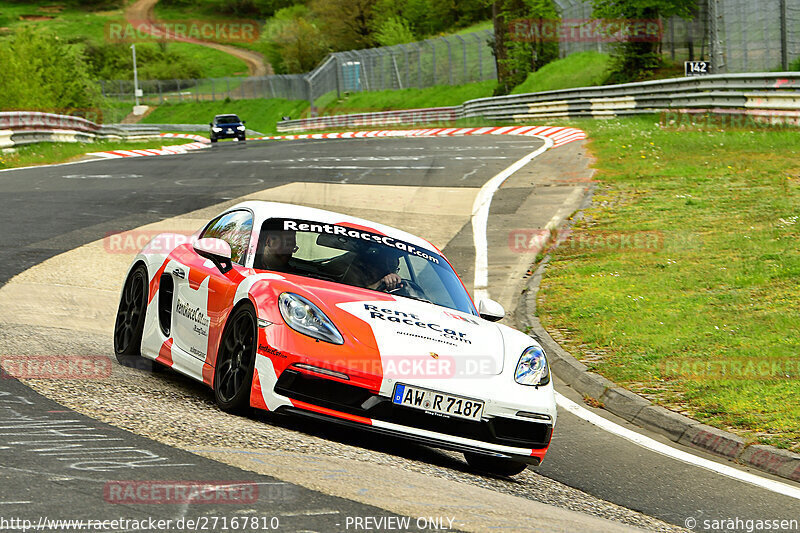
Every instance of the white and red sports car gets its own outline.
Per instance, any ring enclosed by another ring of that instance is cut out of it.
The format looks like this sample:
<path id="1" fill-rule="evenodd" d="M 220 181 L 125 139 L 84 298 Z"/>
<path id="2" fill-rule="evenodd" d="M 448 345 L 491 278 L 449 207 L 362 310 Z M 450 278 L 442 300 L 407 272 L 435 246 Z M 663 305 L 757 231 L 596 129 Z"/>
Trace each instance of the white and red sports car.
<path id="1" fill-rule="evenodd" d="M 253 408 L 313 417 L 411 439 L 425 444 L 463 452 L 468 462 L 477 469 L 503 475 L 519 474 L 528 464 L 539 465 L 547 450 L 556 418 L 556 404 L 545 353 L 532 337 L 495 322 L 503 317 L 503 307 L 489 299 L 474 304 L 464 286 L 442 253 L 427 241 L 391 227 L 340 214 L 294 205 L 249 201 L 226 210 L 191 237 L 167 233 L 155 237 L 134 259 L 124 284 L 114 331 L 115 353 L 122 364 L 135 366 L 155 361 L 213 387 L 217 404 L 227 412 Z"/>

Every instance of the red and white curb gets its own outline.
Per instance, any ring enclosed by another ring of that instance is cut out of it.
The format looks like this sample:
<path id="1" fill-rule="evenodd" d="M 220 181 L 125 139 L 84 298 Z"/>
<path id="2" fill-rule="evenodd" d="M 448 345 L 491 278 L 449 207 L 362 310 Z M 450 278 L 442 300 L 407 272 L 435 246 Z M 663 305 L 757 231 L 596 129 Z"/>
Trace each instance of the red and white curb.
<path id="1" fill-rule="evenodd" d="M 529 126 L 507 126 L 503 127 L 455 128 L 435 128 L 404 130 L 374 130 L 350 132 L 324 133 L 272 136 L 256 137 L 252 140 L 279 140 L 312 139 L 368 138 L 377 137 L 419 137 L 442 136 L 483 135 L 516 135 L 546 137 L 553 141 L 553 146 L 559 146 L 573 141 L 585 139 L 587 135 L 581 129 L 565 127 Z"/>
<path id="2" fill-rule="evenodd" d="M 309 139 L 335 139 L 389 137 L 423 137 L 446 136 L 483 135 L 515 135 L 545 137 L 551 139 L 555 147 L 574 141 L 585 139 L 587 135 L 582 130 L 567 127 L 529 126 L 507 126 L 503 127 L 455 128 L 435 128 L 404 130 L 370 130 L 349 132 L 324 133 L 253 137 L 248 140 L 286 140 Z M 206 137 L 188 134 L 162 133 L 159 137 L 166 138 L 185 138 L 197 141 L 189 144 L 170 146 L 163 146 L 159 149 L 146 149 L 118 150 L 102 152 L 93 152 L 86 154 L 106 159 L 177 154 L 208 147 L 211 143 Z"/>
<path id="3" fill-rule="evenodd" d="M 161 133 L 159 136 L 163 138 L 181 138 L 194 140 L 195 142 L 181 145 L 163 146 L 159 149 L 145 149 L 117 150 L 101 152 L 93 152 L 86 154 L 88 155 L 106 159 L 110 159 L 130 157 L 152 156 L 163 155 L 171 155 L 185 153 L 189 151 L 206 148 L 210 145 L 209 139 L 198 135 L 175 133 Z"/>

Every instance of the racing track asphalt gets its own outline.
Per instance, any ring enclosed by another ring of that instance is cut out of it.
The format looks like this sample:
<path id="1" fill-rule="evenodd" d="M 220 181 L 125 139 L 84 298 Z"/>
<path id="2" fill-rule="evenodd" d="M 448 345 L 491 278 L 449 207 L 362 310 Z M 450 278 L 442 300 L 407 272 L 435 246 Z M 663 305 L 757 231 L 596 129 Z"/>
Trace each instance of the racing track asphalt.
<path id="1" fill-rule="evenodd" d="M 120 230 L 127 229 L 217 203 L 258 190 L 299 181 L 394 184 L 401 178 L 404 184 L 456 187 L 478 187 L 495 173 L 535 148 L 535 143 L 507 143 L 502 153 L 507 159 L 479 159 L 481 140 L 384 139 L 343 141 L 297 141 L 274 143 L 223 144 L 215 149 L 183 156 L 141 158 L 41 168 L 0 173 L 0 214 L 3 230 L 0 234 L 0 282 L 52 256 Z M 800 518 L 799 502 L 652 453 L 565 413 L 561 415 L 550 453 L 538 472 L 599 497 L 681 526 L 686 518 Z M 523 175 L 511 178 L 494 200 L 488 227 L 521 205 L 519 189 L 530 186 Z M 470 270 L 471 258 L 465 242 L 469 230 L 465 227 L 444 250 L 460 273 Z M 425 152 L 418 166 L 429 168 L 401 170 L 381 167 L 402 166 L 368 158 L 393 153 L 404 155 Z M 50 490 L 62 493 L 51 481 L 39 480 L 34 492 L 39 499 Z M 6 381 L 3 390 L 31 398 L 31 392 L 14 381 Z M 541 168 L 554 164 L 557 155 L 547 152 L 532 164 Z M 345 142 L 347 156 L 363 158 L 359 163 L 339 164 Z M 464 159 L 456 159 L 447 149 L 460 145 Z M 490 243 L 490 255 L 508 243 L 495 241 Z M 315 157 L 328 157 L 328 161 L 308 161 L 312 152 Z M 603 415 L 626 427 L 630 425 L 600 411 Z M 250 162 L 233 165 L 224 163 L 233 159 Z M 56 499 L 50 499 L 47 509 L 57 508 Z M 43 410 L 57 410 L 40 402 Z M 561 386 L 561 392 L 569 397 L 570 391 Z M 1 494 L 3 501 L 11 501 L 7 494 Z M 643 431 L 657 440 L 666 440 Z M 7 515 L 13 506 L 3 509 Z"/>

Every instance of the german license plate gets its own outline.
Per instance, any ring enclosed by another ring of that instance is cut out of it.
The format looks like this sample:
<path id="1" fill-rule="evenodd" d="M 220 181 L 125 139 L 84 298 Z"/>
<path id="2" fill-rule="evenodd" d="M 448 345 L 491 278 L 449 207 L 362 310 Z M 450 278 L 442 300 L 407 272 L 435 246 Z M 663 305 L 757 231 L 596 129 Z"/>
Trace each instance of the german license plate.
<path id="1" fill-rule="evenodd" d="M 232 129 L 228 129 L 227 128 L 226 133 L 233 133 L 233 130 Z"/>
<path id="2" fill-rule="evenodd" d="M 422 410 L 433 413 L 473 420 L 480 420 L 484 406 L 484 402 L 453 395 L 402 384 L 396 384 L 392 400 L 394 404 Z"/>

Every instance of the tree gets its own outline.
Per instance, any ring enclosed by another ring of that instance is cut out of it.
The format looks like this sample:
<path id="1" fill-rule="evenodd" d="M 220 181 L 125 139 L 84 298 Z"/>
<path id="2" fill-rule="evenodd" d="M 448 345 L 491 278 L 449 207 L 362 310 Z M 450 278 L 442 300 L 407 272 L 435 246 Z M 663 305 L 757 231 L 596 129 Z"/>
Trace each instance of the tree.
<path id="1" fill-rule="evenodd" d="M 376 0 L 312 0 L 311 11 L 318 17 L 322 24 L 322 30 L 328 38 L 331 45 L 335 50 L 343 50 L 367 48 L 375 44 L 373 33 Z"/>
<path id="2" fill-rule="evenodd" d="M 537 29 L 544 24 L 556 24 L 560 17 L 552 0 L 494 0 L 493 7 L 494 40 L 491 44 L 495 55 L 498 77 L 498 85 L 494 94 L 507 94 L 516 86 L 523 82 L 529 73 L 558 57 L 558 40 L 545 38 L 541 32 L 532 31 L 528 34 L 518 31 L 520 27 Z"/>
<path id="3" fill-rule="evenodd" d="M 0 110 L 33 110 L 55 112 L 96 107 L 99 102 L 99 91 L 89 74 L 89 67 L 80 46 L 64 42 L 55 34 L 28 26 L 17 30 L 11 38 L 0 44 Z"/>
<path id="4" fill-rule="evenodd" d="M 277 74 L 300 73 L 312 70 L 325 56 L 329 50 L 327 39 L 321 32 L 315 19 L 304 5 L 296 5 L 277 11 L 274 17 L 268 20 L 262 34 L 263 52 Z"/>
<path id="5" fill-rule="evenodd" d="M 631 31 L 626 38 L 614 47 L 612 74 L 608 81 L 617 83 L 640 80 L 663 63 L 660 51 L 660 34 L 654 38 L 649 31 L 643 35 Z M 594 16 L 605 19 L 623 20 L 647 24 L 659 23 L 663 19 L 675 16 L 689 18 L 696 7 L 696 0 L 592 0 Z"/>

